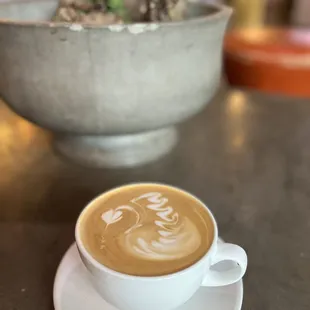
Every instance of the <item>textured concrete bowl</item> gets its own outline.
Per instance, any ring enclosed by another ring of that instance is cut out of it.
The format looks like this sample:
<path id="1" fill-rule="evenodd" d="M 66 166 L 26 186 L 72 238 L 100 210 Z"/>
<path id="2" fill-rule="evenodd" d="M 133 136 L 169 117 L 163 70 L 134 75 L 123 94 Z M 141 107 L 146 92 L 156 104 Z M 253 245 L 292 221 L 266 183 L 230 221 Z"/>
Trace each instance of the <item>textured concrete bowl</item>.
<path id="1" fill-rule="evenodd" d="M 31 122 L 50 130 L 55 134 L 55 146 L 61 153 L 74 160 L 87 165 L 113 167 L 139 165 L 156 159 L 170 151 L 177 141 L 176 125 L 200 111 L 208 102 L 216 90 L 219 83 L 222 63 L 222 44 L 226 26 L 232 11 L 228 7 L 194 3 L 189 5 L 187 20 L 183 22 L 102 26 L 83 26 L 75 24 L 58 24 L 47 22 L 55 11 L 57 3 L 53 1 L 6 3 L 0 4 L 0 95 L 14 111 Z"/>

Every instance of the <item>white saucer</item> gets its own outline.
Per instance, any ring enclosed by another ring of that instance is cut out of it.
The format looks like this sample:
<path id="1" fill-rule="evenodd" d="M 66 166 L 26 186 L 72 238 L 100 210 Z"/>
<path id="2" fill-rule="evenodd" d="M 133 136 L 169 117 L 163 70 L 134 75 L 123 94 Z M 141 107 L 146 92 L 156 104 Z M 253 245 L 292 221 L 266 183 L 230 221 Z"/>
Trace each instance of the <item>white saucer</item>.
<path id="1" fill-rule="evenodd" d="M 53 297 L 55 310 L 118 310 L 106 302 L 105 302 L 93 288 L 88 279 L 87 272 L 80 259 L 75 242 L 66 252 L 58 268 L 54 283 Z M 243 284 L 240 280 L 239 282 L 228 286 L 213 288 L 201 287 L 192 299 L 177 310 L 241 310 L 243 295 Z M 224 262 L 216 266 L 217 270 L 229 268 L 231 262 Z"/>

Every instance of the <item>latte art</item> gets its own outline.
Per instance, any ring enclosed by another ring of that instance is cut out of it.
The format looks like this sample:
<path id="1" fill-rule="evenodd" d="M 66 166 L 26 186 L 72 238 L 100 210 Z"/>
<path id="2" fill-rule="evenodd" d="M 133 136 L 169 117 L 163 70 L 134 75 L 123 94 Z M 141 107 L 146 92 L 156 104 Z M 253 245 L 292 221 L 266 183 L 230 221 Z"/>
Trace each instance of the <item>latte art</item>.
<path id="1" fill-rule="evenodd" d="M 199 232 L 193 223 L 186 217 L 180 218 L 178 213 L 172 207 L 168 205 L 169 201 L 158 192 L 149 192 L 131 200 L 131 205 L 120 206 L 102 213 L 101 217 L 106 225 L 107 230 L 109 225 L 117 223 L 123 219 L 123 211 L 133 212 L 136 216 L 136 221 L 128 228 L 123 232 L 120 233 L 118 241 L 129 254 L 146 259 L 155 260 L 171 260 L 183 257 L 195 251 L 199 246 L 201 241 Z M 143 225 L 143 220 L 146 216 L 144 208 L 155 211 L 157 218 L 151 225 Z M 121 225 L 120 230 L 123 230 Z"/>
<path id="2" fill-rule="evenodd" d="M 81 239 L 87 250 L 97 261 L 110 268 L 123 273 L 143 276 L 168 274 L 186 268 L 202 257 L 211 245 L 213 238 L 213 224 L 208 212 L 199 202 L 189 195 L 181 191 L 167 186 L 154 184 L 129 185 L 128 186 L 106 193 L 96 201 L 82 217 L 81 226 Z"/>
<path id="3" fill-rule="evenodd" d="M 133 236 L 128 236 L 126 242 L 125 246 L 127 251 L 133 255 L 144 257 L 145 259 L 156 260 L 172 260 L 184 257 L 193 252 L 199 247 L 200 243 L 200 237 L 198 232 L 193 224 L 189 221 L 185 220 L 182 226 L 176 229 L 167 236 L 161 237 L 155 240 L 144 238 L 137 236 L 134 239 Z M 190 229 L 194 232 L 190 232 L 186 229 Z M 159 233 L 165 233 L 165 231 L 159 231 Z"/>

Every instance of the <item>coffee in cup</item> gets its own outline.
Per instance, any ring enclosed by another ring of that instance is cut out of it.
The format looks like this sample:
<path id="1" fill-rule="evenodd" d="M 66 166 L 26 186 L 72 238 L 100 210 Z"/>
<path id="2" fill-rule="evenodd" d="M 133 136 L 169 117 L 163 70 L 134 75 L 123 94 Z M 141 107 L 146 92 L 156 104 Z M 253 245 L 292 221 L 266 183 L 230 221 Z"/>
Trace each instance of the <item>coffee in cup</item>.
<path id="1" fill-rule="evenodd" d="M 81 239 L 86 249 L 91 255 L 96 260 L 101 264 L 117 272 L 137 276 L 160 276 L 174 273 L 190 266 L 200 260 L 210 248 L 214 238 L 214 226 L 209 211 L 196 199 L 192 196 L 175 188 L 157 184 L 135 184 L 119 188 L 111 191 L 94 202 L 81 217 L 80 224 Z"/>

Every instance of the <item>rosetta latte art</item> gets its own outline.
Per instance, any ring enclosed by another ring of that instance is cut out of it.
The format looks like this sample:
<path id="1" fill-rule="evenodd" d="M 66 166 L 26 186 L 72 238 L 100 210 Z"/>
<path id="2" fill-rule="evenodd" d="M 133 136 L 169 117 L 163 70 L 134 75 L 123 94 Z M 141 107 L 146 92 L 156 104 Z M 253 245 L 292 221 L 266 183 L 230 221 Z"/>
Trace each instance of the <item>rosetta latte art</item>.
<path id="1" fill-rule="evenodd" d="M 196 226 L 185 216 L 181 217 L 169 204 L 169 200 L 157 192 L 149 192 L 131 200 L 129 205 L 118 206 L 101 214 L 101 218 L 106 225 L 105 230 L 108 230 L 111 226 L 121 222 L 124 217 L 128 216 L 128 212 L 132 213 L 135 219 L 129 227 L 124 228 L 121 224 L 118 236 L 119 247 L 131 255 L 141 258 L 151 260 L 171 260 L 184 257 L 194 252 L 200 246 L 201 238 Z M 154 213 L 146 212 L 147 209 L 155 212 Z"/>

